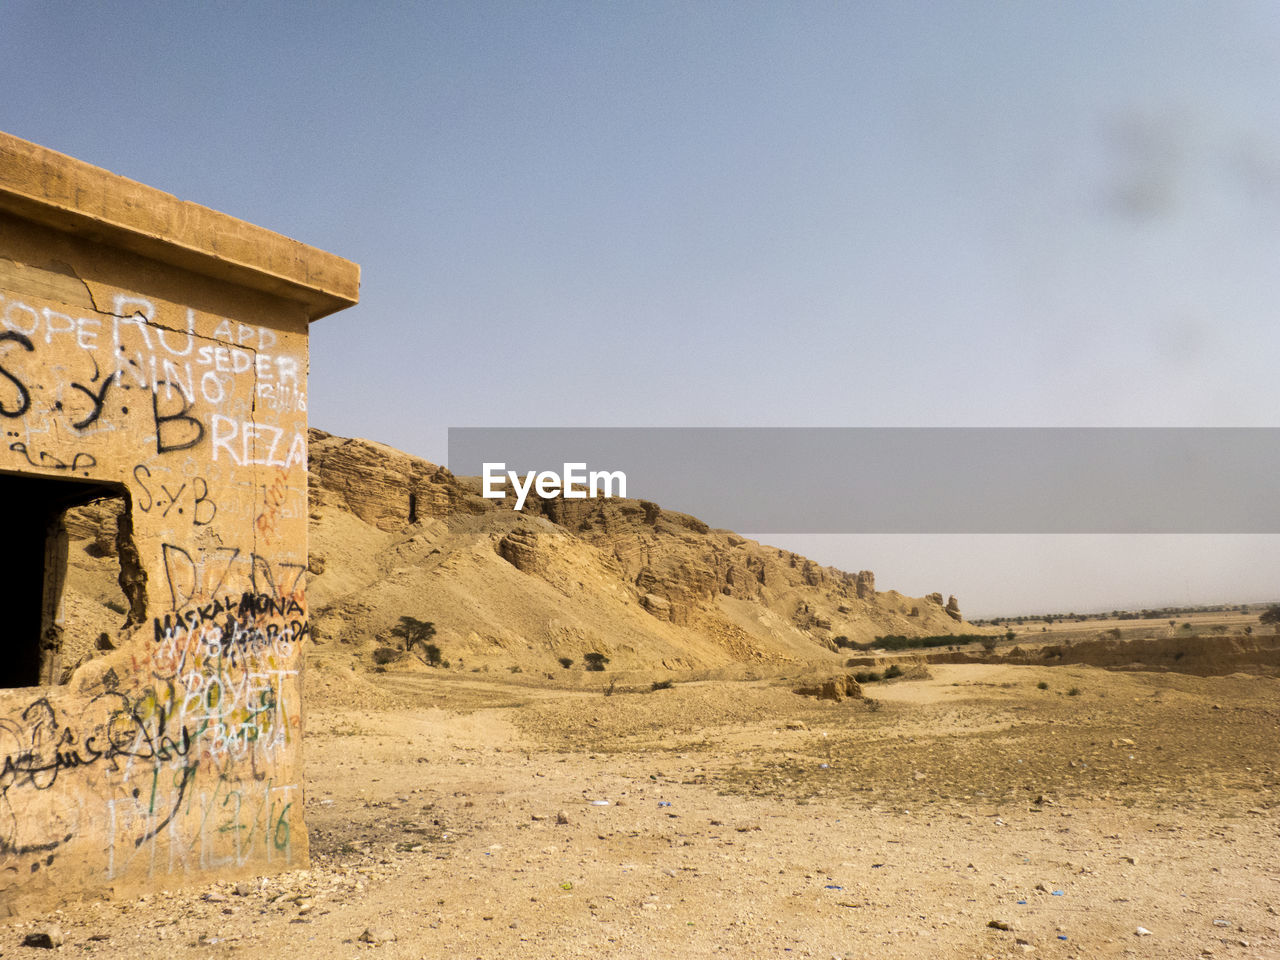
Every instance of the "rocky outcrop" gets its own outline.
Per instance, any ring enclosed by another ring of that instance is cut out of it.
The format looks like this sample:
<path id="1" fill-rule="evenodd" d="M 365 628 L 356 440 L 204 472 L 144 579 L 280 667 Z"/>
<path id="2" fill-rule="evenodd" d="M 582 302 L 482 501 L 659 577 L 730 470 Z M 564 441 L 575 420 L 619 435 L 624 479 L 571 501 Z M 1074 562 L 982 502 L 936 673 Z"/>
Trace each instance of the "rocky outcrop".
<path id="1" fill-rule="evenodd" d="M 913 604 L 893 591 L 878 592 L 871 570 L 849 573 L 708 525 L 697 518 L 645 500 L 529 498 L 519 514 L 510 502 L 482 498 L 479 477 L 456 477 L 446 469 L 371 441 L 346 439 L 312 429 L 310 436 L 311 586 L 317 635 L 340 638 L 358 632 L 386 641 L 398 615 L 435 622 L 443 645 L 475 658 L 541 650 L 579 662 L 585 652 L 606 650 L 617 665 L 625 661 L 706 665 L 727 662 L 794 662 L 835 657 L 838 645 L 867 643 L 884 634 L 950 633 L 954 621 L 941 602 Z"/>
<path id="2" fill-rule="evenodd" d="M 457 482 L 448 470 L 381 444 L 363 440 L 340 438 L 313 428 L 308 431 L 309 484 L 308 495 L 313 512 L 317 506 L 335 506 L 386 532 L 401 530 L 407 525 L 429 519 L 442 519 L 484 512 L 490 504 Z"/>
<path id="3" fill-rule="evenodd" d="M 858 571 L 855 582 L 855 586 L 856 594 L 859 599 L 874 599 L 875 593 L 875 581 L 874 572 L 867 570 Z"/>
<path id="4" fill-rule="evenodd" d="M 856 699 L 863 699 L 862 687 L 852 675 L 842 675 L 813 683 L 799 686 L 794 689 L 795 693 L 802 696 L 814 697 L 818 699 L 839 702 L 847 698 Z"/>
<path id="5" fill-rule="evenodd" d="M 954 620 L 958 622 L 962 620 L 957 598 L 952 594 L 948 600 L 945 610 L 946 614 Z"/>

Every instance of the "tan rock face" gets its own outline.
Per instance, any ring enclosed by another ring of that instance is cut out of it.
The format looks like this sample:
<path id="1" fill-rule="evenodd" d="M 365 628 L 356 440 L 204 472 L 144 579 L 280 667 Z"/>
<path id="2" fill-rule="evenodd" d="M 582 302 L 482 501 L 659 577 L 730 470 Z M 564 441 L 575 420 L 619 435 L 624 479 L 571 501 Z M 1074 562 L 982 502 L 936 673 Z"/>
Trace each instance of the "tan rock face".
<path id="1" fill-rule="evenodd" d="M 856 591 L 858 599 L 873 599 L 875 595 L 875 578 L 873 573 L 868 570 L 864 570 L 857 573 L 856 584 Z"/>
<path id="2" fill-rule="evenodd" d="M 848 573 L 747 539 L 647 501 L 620 499 L 572 500 L 530 498 L 523 512 L 512 511 L 509 501 L 483 500 L 478 478 L 457 478 L 442 468 L 373 442 L 336 437 L 311 431 L 312 558 L 323 557 L 323 568 L 312 584 L 320 635 L 357 643 L 395 643 L 390 631 L 401 614 L 433 622 L 446 658 L 466 665 L 518 666 L 562 674 L 561 657 L 579 663 L 587 652 L 607 653 L 613 669 L 692 669 L 738 663 L 838 662 L 836 636 L 866 643 L 883 634 L 950 633 L 955 622 L 941 604 L 911 604 L 895 592 L 877 593 L 873 572 Z"/>
<path id="3" fill-rule="evenodd" d="M 818 699 L 839 702 L 847 698 L 859 699 L 863 697 L 861 685 L 851 676 L 844 675 L 797 687 L 794 692 L 799 695 L 813 697 Z"/>
<path id="4" fill-rule="evenodd" d="M 6 495 L 5 550 L 18 575 L 5 583 L 7 656 L 0 673 L 0 910 L 92 890 L 178 884 L 210 872 L 268 871 L 307 863 L 301 772 L 301 649 L 310 632 L 302 574 L 306 568 L 306 376 L 308 319 L 354 299 L 356 267 L 286 239 L 0 134 L 0 488 Z"/>

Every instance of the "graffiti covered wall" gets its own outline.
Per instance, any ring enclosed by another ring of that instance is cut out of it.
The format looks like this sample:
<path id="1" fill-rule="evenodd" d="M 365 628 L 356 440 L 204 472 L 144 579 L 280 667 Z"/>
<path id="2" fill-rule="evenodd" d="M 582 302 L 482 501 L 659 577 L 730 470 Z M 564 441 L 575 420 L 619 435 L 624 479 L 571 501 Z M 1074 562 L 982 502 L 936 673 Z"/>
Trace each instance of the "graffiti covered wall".
<path id="1" fill-rule="evenodd" d="M 0 134 L 0 485 L 7 564 L 27 571 L 5 592 L 6 606 L 20 612 L 4 626 L 4 655 L 14 658 L 0 693 L 0 911 L 50 896 L 175 883 L 207 871 L 242 873 L 297 867 L 307 861 L 302 778 L 302 647 L 308 637 L 306 503 L 307 326 L 312 319 L 356 301 L 359 271 L 352 263 Z M 107 497 L 123 504 L 113 534 L 120 565 L 118 626 L 99 640 L 95 654 L 72 664 L 64 656 L 77 626 L 64 601 L 66 553 L 64 510 Z"/>

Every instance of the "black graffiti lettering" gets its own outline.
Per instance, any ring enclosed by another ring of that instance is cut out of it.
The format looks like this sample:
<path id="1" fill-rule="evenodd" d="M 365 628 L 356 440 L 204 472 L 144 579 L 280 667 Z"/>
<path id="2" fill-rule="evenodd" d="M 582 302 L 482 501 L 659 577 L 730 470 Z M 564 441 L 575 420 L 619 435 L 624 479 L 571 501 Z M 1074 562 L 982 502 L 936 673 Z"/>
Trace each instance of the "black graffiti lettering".
<path id="1" fill-rule="evenodd" d="M 80 421 L 72 423 L 73 429 L 83 429 L 97 421 L 101 415 L 105 402 L 106 395 L 114 379 L 109 377 L 104 379 L 97 393 L 78 383 L 71 383 L 72 388 L 79 390 L 91 399 L 93 408 L 87 417 Z"/>
<path id="2" fill-rule="evenodd" d="M 282 571 L 282 580 L 284 571 L 292 569 L 296 571 L 285 593 L 289 595 L 297 595 L 301 590 L 301 584 L 302 578 L 308 568 L 305 564 L 297 563 L 281 562 L 279 565 Z"/>
<path id="3" fill-rule="evenodd" d="M 255 621 L 267 618 L 285 619 L 292 617 L 305 617 L 306 613 L 299 601 L 291 596 L 282 597 L 244 592 L 238 600 L 228 595 L 205 604 L 192 606 L 184 610 L 153 618 L 154 640 L 160 642 L 184 632 L 193 633 L 207 624 L 214 623 L 225 637 L 254 628 Z M 282 639 L 292 639 L 310 632 L 305 620 L 290 620 L 287 634 L 281 634 Z M 273 636 L 281 630 L 279 624 L 269 623 L 265 628 L 265 635 Z"/>
<path id="4" fill-rule="evenodd" d="M 75 453 L 70 464 L 53 455 L 46 451 L 39 451 L 38 460 L 32 460 L 29 450 L 23 441 L 15 441 L 9 445 L 9 450 L 23 454 L 29 465 L 46 469 L 65 470 L 73 471 L 83 468 L 87 469 L 97 465 L 96 457 L 89 453 L 82 451 Z"/>
<path id="5" fill-rule="evenodd" d="M 6 755 L 0 768 L 0 793 L 6 796 L 11 788 L 25 786 L 44 791 L 53 786 L 62 770 L 72 770 L 106 761 L 119 770 L 119 758 L 164 762 L 187 757 L 191 747 L 190 731 L 184 726 L 176 738 L 167 732 L 167 720 L 164 712 L 149 709 L 157 698 L 154 690 L 148 689 L 136 701 L 111 690 L 92 698 L 91 705 L 104 700 L 116 704 L 104 727 L 97 727 L 82 737 L 61 722 L 47 698 L 40 698 L 28 705 L 21 715 L 23 723 L 10 731 L 23 745 L 18 751 Z"/>
<path id="6" fill-rule="evenodd" d="M 169 512 L 173 507 L 185 489 L 186 484 L 185 481 L 176 493 L 171 492 L 166 485 L 161 484 L 161 488 L 169 498 L 169 500 L 162 514 L 163 517 L 167 517 Z"/>
<path id="7" fill-rule="evenodd" d="M 196 476 L 193 480 L 193 525 L 206 525 L 212 522 L 217 512 L 217 505 L 210 499 L 207 482 L 204 478 Z M 201 507 L 208 507 L 208 512 L 202 520 Z"/>
<path id="8" fill-rule="evenodd" d="M 135 504 L 142 512 L 149 512 L 154 502 L 151 492 L 145 483 L 144 474 L 147 479 L 151 476 L 151 472 L 148 467 L 143 464 L 139 464 L 134 467 L 133 474 L 138 485 L 146 496 L 145 504 L 139 501 Z"/>
<path id="9" fill-rule="evenodd" d="M 161 454 L 189 449 L 200 443 L 206 434 L 204 424 L 196 417 L 189 414 L 195 403 L 185 395 L 181 387 L 165 380 L 155 381 L 151 394 L 153 414 L 156 430 L 156 444 L 157 454 Z M 164 386 L 176 392 L 181 399 L 181 408 L 175 413 L 161 414 L 159 410 L 160 386 Z"/>
<path id="10" fill-rule="evenodd" d="M 162 543 L 162 555 L 166 577 L 171 597 L 172 609 L 177 610 L 187 604 L 198 588 L 196 565 L 191 556 L 184 548 L 168 543 Z M 182 582 L 189 581 L 189 586 Z"/>
<path id="11" fill-rule="evenodd" d="M 240 548 L 232 547 L 219 547 L 215 549 L 219 552 L 228 552 L 232 555 L 228 558 L 227 564 L 217 582 L 209 592 L 215 596 L 221 588 L 235 561 L 238 557 L 240 553 Z"/>
<path id="12" fill-rule="evenodd" d="M 0 365 L 0 375 L 8 379 L 17 388 L 19 400 L 16 407 L 12 408 L 8 407 L 0 399 L 0 415 L 9 418 L 17 418 L 26 413 L 31 403 L 30 394 L 25 384 L 15 375 Z M 29 352 L 34 351 L 33 343 L 28 337 L 15 331 L 7 331 L 0 334 L 0 343 L 7 341 L 12 341 L 16 342 Z"/>
<path id="13" fill-rule="evenodd" d="M 37 462 L 32 460 L 24 442 L 16 441 L 10 444 L 9 450 L 22 453 L 30 466 L 40 466 Z"/>

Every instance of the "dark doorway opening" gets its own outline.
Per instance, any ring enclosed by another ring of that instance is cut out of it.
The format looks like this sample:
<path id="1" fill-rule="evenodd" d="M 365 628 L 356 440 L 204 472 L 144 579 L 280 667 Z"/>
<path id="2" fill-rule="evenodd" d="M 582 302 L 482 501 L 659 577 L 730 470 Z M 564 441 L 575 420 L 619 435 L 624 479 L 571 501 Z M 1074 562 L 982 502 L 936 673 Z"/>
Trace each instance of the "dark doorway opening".
<path id="1" fill-rule="evenodd" d="M 0 659 L 0 687 L 24 687 L 58 684 L 66 680 L 71 668 L 88 656 L 107 630 L 81 636 L 112 617 L 118 626 L 120 610 L 125 612 L 127 620 L 145 615 L 145 595 L 140 584 L 131 591 L 120 571 L 128 564 L 136 565 L 127 493 L 121 485 L 0 472 L 0 503 L 4 504 L 0 522 L 0 543 L 5 554 L 0 589 L 7 615 L 5 656 Z M 107 557 L 100 570 L 88 562 L 72 571 L 70 562 L 73 539 L 87 557 Z M 84 610 L 100 613 L 93 626 L 81 621 Z M 80 594 L 68 597 L 69 571 Z"/>

